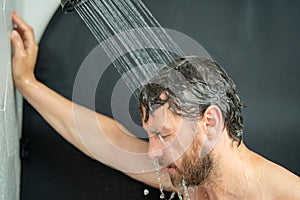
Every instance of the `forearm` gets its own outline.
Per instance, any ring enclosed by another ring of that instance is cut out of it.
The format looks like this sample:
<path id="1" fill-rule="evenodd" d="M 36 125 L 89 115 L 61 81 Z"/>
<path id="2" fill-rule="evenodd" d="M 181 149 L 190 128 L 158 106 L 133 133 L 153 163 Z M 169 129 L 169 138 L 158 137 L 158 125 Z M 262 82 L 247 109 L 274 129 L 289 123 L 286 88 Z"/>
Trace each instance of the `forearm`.
<path id="1" fill-rule="evenodd" d="M 90 157 L 112 167 L 122 171 L 129 176 L 137 180 L 145 183 L 153 187 L 159 188 L 156 171 L 152 170 L 147 173 L 142 173 L 142 170 L 132 168 L 132 164 L 141 166 L 145 164 L 145 168 L 149 167 L 155 169 L 151 166 L 146 165 L 149 160 L 147 156 L 147 143 L 139 139 L 132 136 L 119 124 L 112 119 L 74 103 L 60 95 L 43 84 L 35 80 L 31 81 L 27 80 L 21 84 L 17 84 L 19 90 L 23 96 L 40 114 L 58 133 L 77 148 Z M 174 190 L 167 172 L 163 169 L 161 172 L 161 178 L 164 189 L 169 191 Z M 134 156 L 137 154 L 145 155 L 143 156 Z M 92 121 L 93 117 L 96 121 Z"/>
<path id="2" fill-rule="evenodd" d="M 147 143 L 132 136 L 128 131 L 115 121 L 112 119 L 73 102 L 67 99 L 46 86 L 42 83 L 34 79 L 27 79 L 25 80 L 18 80 L 15 84 L 17 88 L 25 99 L 32 105 L 47 122 L 52 127 L 64 138 L 69 142 L 89 156 L 93 158 L 91 152 L 97 156 L 99 161 L 102 162 L 110 157 L 104 153 L 107 149 L 114 150 L 114 148 L 121 149 L 126 152 L 141 153 L 147 153 Z M 109 166 L 112 163 L 106 162 Z"/>
<path id="3" fill-rule="evenodd" d="M 60 95 L 43 84 L 39 82 L 34 79 L 30 80 L 19 80 L 19 82 L 15 84 L 22 95 L 40 114 L 59 134 L 76 147 L 89 156 L 91 156 L 85 147 L 81 143 L 76 133 L 76 127 L 74 121 L 72 108 L 74 104 L 69 100 Z"/>

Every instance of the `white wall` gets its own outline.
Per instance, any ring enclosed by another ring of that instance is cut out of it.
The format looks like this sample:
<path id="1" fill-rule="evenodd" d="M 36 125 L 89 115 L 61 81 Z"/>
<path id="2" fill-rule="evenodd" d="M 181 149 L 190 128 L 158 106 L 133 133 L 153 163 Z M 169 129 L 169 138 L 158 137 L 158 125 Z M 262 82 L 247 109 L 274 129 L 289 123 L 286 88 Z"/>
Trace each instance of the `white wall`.
<path id="1" fill-rule="evenodd" d="M 60 4 L 60 0 L 26 0 L 22 8 L 22 9 L 23 14 L 22 15 L 27 22 L 29 24 L 34 28 L 35 36 L 36 41 L 39 42 L 45 29 L 46 29 L 48 23 L 51 19 L 54 13 L 59 6 Z"/>
<path id="2" fill-rule="evenodd" d="M 0 0 L 1 11 L 0 15 L 0 47 L 1 51 L 0 56 L 0 200 L 19 199 L 20 171 L 19 144 L 21 121 L 21 108 L 22 104 L 19 96 L 16 95 L 12 82 L 10 65 L 11 53 L 10 41 L 9 36 L 12 25 L 11 22 L 11 10 L 16 9 L 15 0 Z"/>
<path id="3" fill-rule="evenodd" d="M 59 5 L 59 0 L 27 0 L 26 2 L 17 0 L 0 0 L 0 79 L 0 200 L 18 200 L 20 197 L 20 171 L 21 169 L 19 151 L 19 140 L 21 136 L 22 108 L 22 100 L 19 94 L 14 90 L 11 74 L 11 47 L 9 35 L 12 28 L 11 17 L 11 12 L 16 9 L 32 26 L 35 30 L 36 40 L 39 41 L 44 31 L 54 12 Z"/>

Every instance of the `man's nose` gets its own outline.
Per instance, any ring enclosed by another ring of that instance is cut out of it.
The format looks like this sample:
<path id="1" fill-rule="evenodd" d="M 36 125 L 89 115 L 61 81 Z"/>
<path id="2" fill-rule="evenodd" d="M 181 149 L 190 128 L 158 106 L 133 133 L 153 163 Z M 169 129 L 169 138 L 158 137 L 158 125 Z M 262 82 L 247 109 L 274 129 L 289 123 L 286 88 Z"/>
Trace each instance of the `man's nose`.
<path id="1" fill-rule="evenodd" d="M 155 159 L 159 158 L 163 156 L 163 152 L 164 146 L 162 142 L 160 140 L 157 135 L 153 135 L 149 137 L 148 154 L 149 158 L 151 159 Z"/>

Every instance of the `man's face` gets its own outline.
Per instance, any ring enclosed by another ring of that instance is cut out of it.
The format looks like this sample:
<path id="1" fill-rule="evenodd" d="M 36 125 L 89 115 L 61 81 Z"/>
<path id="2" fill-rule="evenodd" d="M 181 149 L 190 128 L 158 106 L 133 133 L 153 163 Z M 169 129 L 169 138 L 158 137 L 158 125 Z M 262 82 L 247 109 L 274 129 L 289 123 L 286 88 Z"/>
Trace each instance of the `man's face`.
<path id="1" fill-rule="evenodd" d="M 170 175 L 172 182 L 175 187 L 182 185 L 184 179 L 186 186 L 192 186 L 199 185 L 208 175 L 212 165 L 212 160 L 209 154 L 206 155 L 200 158 L 201 152 L 203 145 L 204 137 L 201 133 L 201 128 L 199 125 L 199 120 L 193 120 L 184 118 L 175 114 L 170 111 L 167 103 L 153 112 L 149 119 L 143 126 L 147 132 L 149 137 L 149 142 L 148 153 L 150 158 L 159 162 L 160 166 L 166 166 Z"/>

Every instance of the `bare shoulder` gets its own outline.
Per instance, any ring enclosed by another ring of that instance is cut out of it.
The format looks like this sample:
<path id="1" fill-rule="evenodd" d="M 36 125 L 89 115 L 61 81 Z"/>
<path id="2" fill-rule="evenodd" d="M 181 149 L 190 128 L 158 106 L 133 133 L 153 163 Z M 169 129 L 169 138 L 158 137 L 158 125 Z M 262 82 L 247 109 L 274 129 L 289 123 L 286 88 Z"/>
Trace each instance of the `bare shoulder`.
<path id="1" fill-rule="evenodd" d="M 273 197 L 270 199 L 300 199 L 300 179 L 297 175 L 293 173 L 281 166 L 264 158 L 263 157 L 256 154 L 257 159 L 256 160 L 259 165 L 257 173 L 258 180 L 260 180 L 262 188 L 263 189 L 265 194 L 269 194 L 268 196 Z"/>

